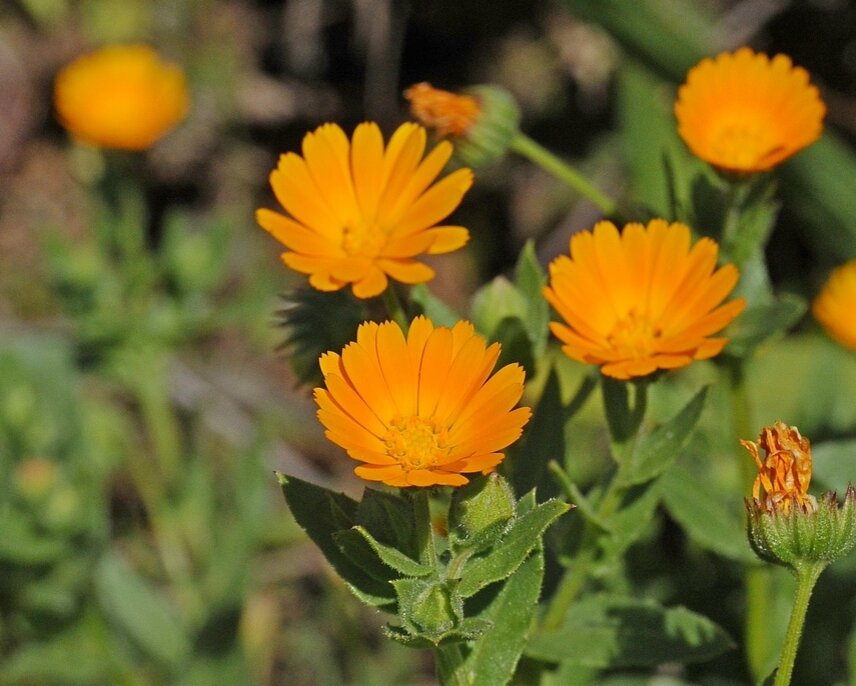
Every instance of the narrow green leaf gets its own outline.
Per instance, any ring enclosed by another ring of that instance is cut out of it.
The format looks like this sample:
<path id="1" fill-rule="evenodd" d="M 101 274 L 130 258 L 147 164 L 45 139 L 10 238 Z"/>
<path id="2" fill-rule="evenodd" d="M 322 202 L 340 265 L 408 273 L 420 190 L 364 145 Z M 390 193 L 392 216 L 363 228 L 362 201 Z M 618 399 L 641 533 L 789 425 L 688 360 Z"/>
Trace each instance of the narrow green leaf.
<path id="1" fill-rule="evenodd" d="M 663 663 L 688 663 L 708 660 L 732 648 L 734 644 L 724 630 L 707 618 L 682 607 L 665 608 L 652 601 L 616 596 L 594 595 L 577 602 L 568 614 L 568 622 L 557 631 L 544 632 L 533 637 L 526 649 L 527 655 L 544 660 L 602 668 L 653 667 Z"/>
<path id="2" fill-rule="evenodd" d="M 610 534 L 601 538 L 601 545 L 606 557 L 618 558 L 648 530 L 654 520 L 654 514 L 660 499 L 659 480 L 652 480 L 643 485 L 633 487 L 625 494 L 621 505 L 612 516 L 607 519 L 605 523 Z"/>
<path id="3" fill-rule="evenodd" d="M 355 523 L 365 528 L 378 542 L 397 549 L 413 559 L 419 558 L 416 515 L 413 508 L 413 501 L 398 494 L 367 488 L 357 508 Z"/>
<path id="4" fill-rule="evenodd" d="M 350 530 L 333 534 L 338 543 L 348 545 L 344 538 L 349 534 L 356 534 L 365 540 L 378 557 L 384 564 L 403 575 L 407 576 L 418 577 L 426 576 L 432 573 L 433 569 L 412 559 L 397 549 L 379 542 L 362 526 L 357 526 Z"/>
<path id="5" fill-rule="evenodd" d="M 472 686 L 501 686 L 510 682 L 530 634 L 533 616 L 540 594 L 544 570 L 543 551 L 539 548 L 523 562 L 513 574 L 506 580 L 497 596 L 478 617 L 489 621 L 491 625 L 473 645 L 464 667 L 471 680 Z"/>
<path id="6" fill-rule="evenodd" d="M 333 537 L 334 533 L 354 526 L 357 508 L 357 503 L 346 496 L 292 477 L 277 472 L 277 477 L 288 505 L 296 521 L 320 549 L 328 561 L 356 595 L 366 603 L 376 606 L 390 605 L 395 599 L 394 589 L 388 584 L 369 575 L 342 552 Z"/>
<path id="7" fill-rule="evenodd" d="M 515 270 L 515 284 L 518 290 L 524 298 L 527 304 L 524 319 L 526 331 L 532 346 L 532 350 L 535 357 L 541 357 L 546 349 L 548 334 L 549 309 L 548 302 L 543 298 L 542 290 L 546 282 L 546 275 L 539 262 L 535 253 L 534 242 L 530 239 L 526 244 L 520 254 Z"/>
<path id="8" fill-rule="evenodd" d="M 642 436 L 637 442 L 629 459 L 622 464 L 618 474 L 619 481 L 622 485 L 627 486 L 645 483 L 662 473 L 679 455 L 689 438 L 701 414 L 707 394 L 707 387 L 704 387 L 694 395 L 684 408 L 668 421 L 660 425 L 650 433 Z"/>
<path id="9" fill-rule="evenodd" d="M 700 483 L 699 479 L 679 463 L 675 463 L 663 474 L 659 482 L 663 502 L 670 515 L 682 526 L 691 539 L 704 548 L 738 561 L 755 562 L 755 556 L 748 544 L 743 517 L 743 510 L 739 507 L 729 508 L 724 504 L 720 495 L 706 483 Z"/>
<path id="10" fill-rule="evenodd" d="M 421 312 L 433 322 L 435 326 L 444 326 L 451 327 L 462 318 L 444 303 L 433 295 L 424 284 L 416 284 L 410 288 L 409 294 L 411 302 L 417 304 Z"/>
<path id="11" fill-rule="evenodd" d="M 473 558 L 465 565 L 458 591 L 462 597 L 468 598 L 489 584 L 505 578 L 512 574 L 538 544 L 544 531 L 557 517 L 571 509 L 569 505 L 553 498 L 539 505 L 533 510 L 513 521 L 503 539 L 487 555 Z"/>
<path id="12" fill-rule="evenodd" d="M 190 650 L 190 641 L 168 601 L 118 555 L 108 553 L 99 563 L 95 571 L 95 590 L 100 606 L 113 623 L 146 653 L 165 665 L 175 666 L 187 656 Z"/>
<path id="13" fill-rule="evenodd" d="M 800 320 L 807 308 L 806 300 L 796 295 L 787 293 L 776 297 L 773 301 L 753 306 L 744 311 L 723 333 L 730 339 L 724 351 L 729 355 L 743 358 L 751 356 L 759 346 L 781 337 Z"/>

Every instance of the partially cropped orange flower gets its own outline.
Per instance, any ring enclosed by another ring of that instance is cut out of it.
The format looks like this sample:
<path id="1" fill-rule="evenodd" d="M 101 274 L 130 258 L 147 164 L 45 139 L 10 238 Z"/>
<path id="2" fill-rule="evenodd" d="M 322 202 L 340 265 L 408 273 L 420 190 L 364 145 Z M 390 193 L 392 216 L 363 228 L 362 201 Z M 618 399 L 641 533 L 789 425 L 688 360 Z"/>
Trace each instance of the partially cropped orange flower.
<path id="1" fill-rule="evenodd" d="M 162 60 L 152 48 L 146 45 L 133 44 L 108 46 L 78 58 L 60 71 L 55 80 L 54 103 L 59 121 L 71 134 L 82 141 L 99 147 L 130 150 L 141 150 L 149 147 L 168 133 L 184 119 L 189 107 L 189 97 L 184 74 L 178 66 Z"/>
<path id="2" fill-rule="evenodd" d="M 763 428 L 756 443 L 751 441 L 740 440 L 741 444 L 749 451 L 759 471 L 753 485 L 752 496 L 769 513 L 778 512 L 787 513 L 796 506 L 808 512 L 818 509 L 815 498 L 807 493 L 812 474 L 812 462 L 810 441 L 801 435 L 798 429 L 777 421 L 773 426 Z M 764 452 L 764 460 L 759 456 L 759 446 Z"/>
<path id="3" fill-rule="evenodd" d="M 432 279 L 435 271 L 415 258 L 422 255 L 445 253 L 458 249 L 468 241 L 468 230 L 459 226 L 435 226 L 457 207 L 474 179 L 470 169 L 460 169 L 433 183 L 452 155 L 452 144 L 441 141 L 425 158 L 426 136 L 425 128 L 409 122 L 399 127 L 386 146 L 376 123 L 359 124 L 350 142 L 337 124 L 325 124 L 303 138 L 303 157 L 293 153 L 283 154 L 269 179 L 276 197 L 290 217 L 265 209 L 257 210 L 257 222 L 290 250 L 281 254 L 286 266 L 309 276 L 310 285 L 321 291 L 334 291 L 352 283 L 353 294 L 362 299 L 380 295 L 387 287 L 388 277 L 407 284 L 421 283 Z"/>
<path id="4" fill-rule="evenodd" d="M 733 53 L 722 53 L 714 59 L 705 59 L 689 71 L 686 83 L 680 87 L 675 109 L 680 134 L 693 153 L 710 164 L 725 171 L 740 173 L 767 171 L 812 143 L 821 135 L 823 118 L 826 110 L 817 88 L 809 83 L 809 76 L 805 69 L 793 66 L 791 59 L 781 53 L 770 59 L 767 55 L 755 53 L 745 46 Z"/>
<path id="5" fill-rule="evenodd" d="M 497 342 L 488 346 L 469 322 L 458 322 L 453 328 L 436 327 L 425 317 L 416 317 L 405 337 L 398 324 L 366 322 L 359 327 L 356 341 L 346 345 L 340 355 L 330 351 L 319 359 L 326 387 L 314 389 L 319 421 L 325 426 L 328 439 L 345 449 L 350 457 L 362 463 L 354 471 L 360 477 L 394 486 L 464 485 L 468 480 L 464 473 L 491 473 L 505 456 L 499 452 L 517 439 L 530 416 L 530 408 L 513 409 L 523 393 L 524 371 L 519 364 L 509 364 L 491 376 L 501 348 Z"/>
<path id="6" fill-rule="evenodd" d="M 543 290 L 546 299 L 564 319 L 564 323 L 551 322 L 550 328 L 563 344 L 562 350 L 571 358 L 585 363 L 600 365 L 603 374 L 619 379 L 644 376 L 657 370 L 683 367 L 695 360 L 710 358 L 720 353 L 727 342 L 725 337 L 713 338 L 743 310 L 745 304 L 742 298 L 721 304 L 738 282 L 738 270 L 731 264 L 716 269 L 718 246 L 714 241 L 704 237 L 691 246 L 690 230 L 686 225 L 655 219 L 646 226 L 636 223 L 627 224 L 622 234 L 610 221 L 599 222 L 593 230 L 576 233 L 570 240 L 570 255 L 557 257 L 549 266 L 550 284 Z"/>
<path id="7" fill-rule="evenodd" d="M 479 117 L 481 110 L 478 100 L 471 95 L 459 94 L 432 87 L 427 81 L 410 86 L 404 93 L 405 98 L 410 102 L 411 112 L 423 125 L 436 131 L 437 135 L 441 137 L 449 135 L 464 136 Z"/>
<path id="8" fill-rule="evenodd" d="M 814 317 L 825 329 L 829 335 L 842 345 L 856 351 L 856 260 L 851 260 L 833 271 L 820 293 L 815 300 L 812 308 Z"/>

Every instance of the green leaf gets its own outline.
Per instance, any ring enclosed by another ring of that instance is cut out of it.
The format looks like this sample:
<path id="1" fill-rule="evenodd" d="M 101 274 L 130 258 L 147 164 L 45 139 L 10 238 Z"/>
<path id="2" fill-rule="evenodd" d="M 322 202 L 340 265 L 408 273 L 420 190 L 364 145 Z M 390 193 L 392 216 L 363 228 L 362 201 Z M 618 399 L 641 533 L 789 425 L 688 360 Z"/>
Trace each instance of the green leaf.
<path id="1" fill-rule="evenodd" d="M 395 548 L 378 542 L 364 527 L 357 526 L 350 530 L 336 532 L 333 537 L 344 551 L 354 544 L 354 535 L 358 536 L 364 540 L 385 565 L 405 576 L 418 577 L 427 576 L 433 572 L 432 568 L 414 560 Z M 389 578 L 385 576 L 379 578 Z"/>
<path id="2" fill-rule="evenodd" d="M 431 294 L 424 284 L 416 284 L 410 288 L 409 294 L 411 302 L 417 305 L 422 313 L 432 321 L 435 326 L 441 326 L 452 327 L 462 318 L 457 313 L 440 300 Z"/>
<path id="3" fill-rule="evenodd" d="M 94 577 L 96 597 L 105 614 L 141 649 L 153 658 L 166 665 L 176 666 L 191 652 L 189 638 L 169 602 L 118 555 L 108 552 L 97 565 Z"/>
<path id="4" fill-rule="evenodd" d="M 836 441 L 826 441 L 812 446 L 813 474 L 815 478 L 828 488 L 842 493 L 849 483 L 856 483 L 856 439 Z"/>
<path id="5" fill-rule="evenodd" d="M 654 518 L 654 514 L 660 499 L 659 480 L 650 481 L 644 485 L 631 488 L 623 497 L 621 505 L 605 522 L 609 533 L 601 539 L 601 546 L 606 556 L 614 559 L 620 557 L 629 546 L 636 542 L 651 525 Z"/>
<path id="6" fill-rule="evenodd" d="M 579 601 L 569 609 L 566 623 L 558 630 L 540 633 L 532 638 L 526 650 L 527 655 L 543 660 L 600 668 L 654 667 L 664 663 L 687 663 L 703 661 L 717 656 L 734 646 L 728 634 L 712 621 L 683 607 L 665 608 L 652 601 L 617 596 L 595 595 Z"/>
<path id="7" fill-rule="evenodd" d="M 355 523 L 361 526 L 380 543 L 397 549 L 414 560 L 418 560 L 420 553 L 417 534 L 418 526 L 412 500 L 393 493 L 366 488 L 356 510 Z"/>
<path id="8" fill-rule="evenodd" d="M 723 333 L 730 339 L 724 351 L 729 355 L 741 358 L 751 357 L 759 346 L 781 337 L 800 320 L 807 308 L 806 300 L 796 295 L 784 293 L 771 302 L 753 306 L 745 310 Z"/>
<path id="9" fill-rule="evenodd" d="M 694 395 L 684 408 L 668 421 L 660 425 L 650 433 L 642 436 L 638 439 L 629 458 L 622 463 L 618 473 L 619 484 L 626 486 L 644 483 L 656 477 L 668 468 L 679 455 L 687 442 L 701 414 L 707 394 L 707 387 L 704 387 Z"/>
<path id="10" fill-rule="evenodd" d="M 534 246 L 534 242 L 529 239 L 520 254 L 515 270 L 515 284 L 519 292 L 526 301 L 526 311 L 523 319 L 528 337 L 531 343 L 533 355 L 537 358 L 542 356 L 546 349 L 548 336 L 549 306 L 543 295 L 542 290 L 546 282 L 546 275 L 538 261 Z"/>
<path id="11" fill-rule="evenodd" d="M 355 595 L 368 604 L 380 607 L 391 605 L 395 597 L 394 590 L 388 583 L 372 577 L 362 569 L 340 549 L 333 537 L 334 533 L 354 526 L 357 507 L 357 503 L 346 496 L 278 472 L 277 477 L 288 505 L 296 521 L 320 549 L 328 561 L 342 578 Z"/>
<path id="12" fill-rule="evenodd" d="M 543 551 L 539 548 L 529 556 L 505 582 L 496 597 L 478 617 L 490 621 L 490 626 L 474 644 L 464 666 L 471 679 L 472 686 L 501 686 L 510 682 L 530 634 L 533 615 L 539 598 L 544 571 Z"/>
<path id="13" fill-rule="evenodd" d="M 562 514 L 568 511 L 571 506 L 555 499 L 550 499 L 529 512 L 513 521 L 503 539 L 487 555 L 471 558 L 464 568 L 458 590 L 462 597 L 468 598 L 489 584 L 506 578 L 513 573 L 529 554 L 540 542 L 542 534 L 551 523 Z"/>
<path id="14" fill-rule="evenodd" d="M 702 547 L 737 561 L 755 562 L 755 556 L 748 545 L 742 507 L 728 508 L 717 491 L 708 484 L 704 483 L 681 464 L 675 463 L 664 473 L 659 482 L 660 490 L 663 502 L 670 515 L 681 525 L 689 536 Z"/>

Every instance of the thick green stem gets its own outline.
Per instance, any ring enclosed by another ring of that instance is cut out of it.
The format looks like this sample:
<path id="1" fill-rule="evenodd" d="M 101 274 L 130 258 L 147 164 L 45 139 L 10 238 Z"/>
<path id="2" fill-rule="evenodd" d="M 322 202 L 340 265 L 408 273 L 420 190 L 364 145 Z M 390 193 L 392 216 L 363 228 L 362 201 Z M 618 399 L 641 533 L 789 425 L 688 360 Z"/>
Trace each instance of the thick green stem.
<path id="1" fill-rule="evenodd" d="M 775 675 L 774 686 L 789 686 L 802 631 L 810 599 L 815 585 L 820 574 L 825 567 L 827 563 L 816 563 L 812 565 L 805 565 L 796 572 L 797 584 L 794 601 L 778 667 Z"/>
<path id="2" fill-rule="evenodd" d="M 400 299 L 393 285 L 391 283 L 385 290 L 383 294 L 384 304 L 391 319 L 399 325 L 402 331 L 406 333 L 409 327 L 406 314 Z"/>
<path id="3" fill-rule="evenodd" d="M 588 199 L 607 215 L 615 215 L 619 209 L 617 203 L 599 190 L 578 171 L 567 163 L 533 140 L 523 134 L 518 132 L 512 140 L 510 145 L 510 149 L 531 161 L 556 177 Z"/>
<path id="4" fill-rule="evenodd" d="M 463 669 L 465 658 L 458 643 L 452 643 L 441 646 L 437 646 L 434 650 L 439 682 L 441 686 L 470 686 L 472 682 Z"/>

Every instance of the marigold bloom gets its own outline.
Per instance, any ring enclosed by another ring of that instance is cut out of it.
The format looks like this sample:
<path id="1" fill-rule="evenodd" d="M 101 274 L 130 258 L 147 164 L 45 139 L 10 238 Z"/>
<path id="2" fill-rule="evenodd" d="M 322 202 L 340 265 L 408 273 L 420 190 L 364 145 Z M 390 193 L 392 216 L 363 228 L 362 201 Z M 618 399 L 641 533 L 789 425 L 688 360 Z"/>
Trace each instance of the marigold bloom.
<path id="1" fill-rule="evenodd" d="M 501 348 L 497 342 L 488 347 L 469 322 L 458 322 L 453 328 L 435 327 L 426 317 L 415 318 L 406 337 L 397 324 L 366 322 L 359 327 L 356 341 L 346 345 L 341 354 L 328 352 L 319 359 L 326 388 L 315 388 L 314 396 L 319 408 L 317 416 L 326 429 L 326 437 L 346 450 L 350 457 L 363 463 L 354 470 L 359 477 L 395 486 L 463 485 L 469 481 L 462 473 L 491 473 L 505 456 L 499 452 L 518 438 L 532 411 L 526 407 L 512 409 L 523 393 L 524 369 L 518 364 L 508 364 L 491 376 Z"/>
<path id="2" fill-rule="evenodd" d="M 428 82 L 421 82 L 410 87 L 404 93 L 405 98 L 410 102 L 411 112 L 423 125 L 436 131 L 437 135 L 442 137 L 447 135 L 464 136 L 482 113 L 478 99 L 470 95 L 460 94 L 432 87 Z"/>
<path id="3" fill-rule="evenodd" d="M 763 428 L 756 443 L 751 441 L 740 440 L 741 445 L 749 451 L 759 471 L 753 485 L 752 496 L 769 513 L 777 512 L 787 513 L 794 507 L 798 507 L 805 511 L 812 511 L 817 509 L 816 499 L 807 493 L 812 474 L 812 462 L 810 442 L 807 438 L 801 436 L 798 429 L 777 421 L 773 426 Z M 765 456 L 763 462 L 759 455 L 759 447 L 764 450 Z"/>
<path id="4" fill-rule="evenodd" d="M 434 226 L 456 208 L 474 180 L 470 169 L 459 169 L 432 185 L 452 154 L 452 144 L 441 141 L 425 158 L 426 130 L 417 124 L 405 123 L 394 133 L 385 149 L 379 126 L 365 122 L 357 127 L 350 143 L 339 125 L 325 124 L 303 139 L 303 158 L 294 153 L 283 154 L 269 179 L 276 197 L 290 217 L 265 209 L 257 210 L 257 222 L 290 250 L 281 254 L 286 266 L 310 276 L 309 283 L 318 290 L 335 291 L 350 283 L 357 298 L 369 298 L 384 292 L 389 278 L 411 284 L 429 281 L 435 274 L 431 268 L 415 259 L 417 255 L 447 253 L 462 247 L 470 237 L 466 229 L 459 226 Z"/>
<path id="5" fill-rule="evenodd" d="M 854 315 L 856 311 L 856 260 L 851 260 L 833 271 L 820 293 L 814 301 L 812 309 L 814 317 L 825 329 L 829 335 L 842 345 L 848 348 L 856 350 L 856 319 Z"/>
<path id="6" fill-rule="evenodd" d="M 132 150 L 141 150 L 149 147 L 165 135 L 184 119 L 189 108 L 189 97 L 184 74 L 178 66 L 161 60 L 157 53 L 147 45 L 134 44 L 108 46 L 78 58 L 60 71 L 55 80 L 54 102 L 59 121 L 76 138 L 98 147 Z"/>
<path id="7" fill-rule="evenodd" d="M 721 170 L 739 173 L 767 171 L 813 142 L 821 135 L 825 106 L 816 87 L 809 84 L 809 75 L 802 67 L 794 67 L 790 58 L 781 54 L 771 58 L 745 47 L 733 53 L 722 53 L 714 59 L 706 58 L 688 72 L 686 83 L 680 87 L 675 109 L 680 135 L 695 155 Z"/>
<path id="8" fill-rule="evenodd" d="M 690 246 L 691 236 L 688 226 L 655 218 L 646 226 L 636 223 L 627 224 L 622 234 L 608 221 L 599 222 L 592 231 L 577 232 L 570 240 L 570 256 L 561 255 L 549 265 L 550 283 L 544 290 L 545 297 L 566 322 L 551 322 L 550 328 L 563 344 L 562 350 L 571 358 L 585 363 L 602 365 L 601 372 L 617 379 L 645 376 L 659 369 L 672 369 L 687 365 L 694 359 L 706 359 L 719 354 L 727 342 L 726 338 L 710 338 L 734 319 L 745 308 L 743 298 L 720 305 L 738 282 L 738 270 L 732 264 L 716 269 L 718 245 L 706 237 Z"/>

